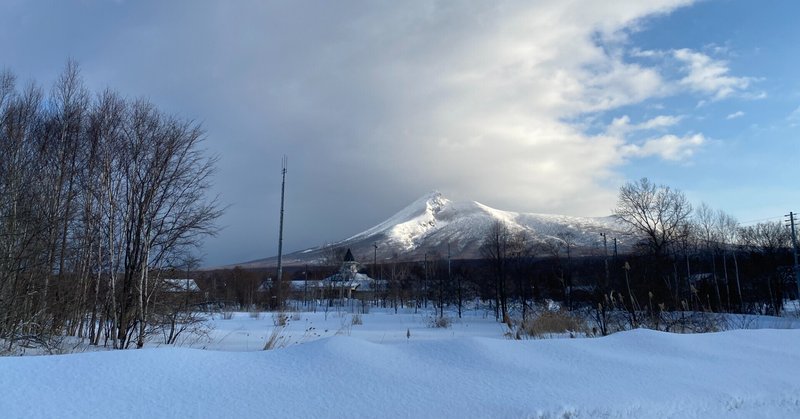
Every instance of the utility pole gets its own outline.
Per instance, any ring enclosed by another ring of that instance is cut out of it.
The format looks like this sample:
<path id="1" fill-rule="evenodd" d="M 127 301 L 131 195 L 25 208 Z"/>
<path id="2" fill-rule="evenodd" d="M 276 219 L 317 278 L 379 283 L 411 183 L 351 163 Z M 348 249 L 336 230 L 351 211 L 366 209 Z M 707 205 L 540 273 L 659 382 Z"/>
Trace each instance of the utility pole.
<path id="1" fill-rule="evenodd" d="M 448 252 L 447 267 L 448 271 L 447 278 L 447 286 L 450 287 L 452 283 L 451 274 L 451 257 L 450 244 L 448 241 L 448 247 L 447 245 Z M 443 307 L 443 299 L 442 297 L 440 303 L 441 301 Z M 443 308 L 441 310 L 442 316 L 443 318 Z M 460 306 L 459 308 L 459 318 L 460 316 Z M 442 294 L 443 292 L 443 288 L 445 287 L 441 287 L 442 289 Z"/>
<path id="2" fill-rule="evenodd" d="M 427 251 L 424 255 L 424 280 L 425 278 L 424 285 L 424 294 L 423 296 L 424 306 L 427 310 L 427 305 L 428 303 L 427 299 L 428 279 L 428 270 L 427 255 Z"/>
<path id="3" fill-rule="evenodd" d="M 448 283 L 450 282 L 451 278 L 451 257 L 450 244 L 449 242 L 447 247 L 448 251 Z"/>
<path id="4" fill-rule="evenodd" d="M 791 230 L 791 235 L 793 247 L 794 265 L 794 269 L 798 291 L 797 299 L 800 300 L 800 264 L 798 264 L 798 244 L 795 227 L 796 229 L 795 213 L 791 212 L 787 215 L 788 219 L 787 221 Z"/>
<path id="5" fill-rule="evenodd" d="M 284 154 L 282 161 L 282 175 L 281 198 L 280 211 L 279 234 L 277 270 L 277 278 L 275 284 L 277 285 L 278 295 L 278 308 L 282 309 L 284 304 L 283 300 L 282 267 L 282 253 L 283 237 L 284 215 L 285 182 L 287 170 L 288 160 L 287 156 Z"/>
<path id="6" fill-rule="evenodd" d="M 374 259 L 372 269 L 372 276 L 374 280 L 376 271 L 375 271 L 377 264 L 377 247 L 378 249 L 377 243 L 373 243 L 374 251 Z"/>
<path id="7" fill-rule="evenodd" d="M 376 304 L 377 305 L 379 301 L 378 290 L 378 286 L 379 282 L 376 280 L 375 275 L 377 263 L 377 247 L 378 249 L 377 243 L 373 243 L 374 251 L 374 257 L 372 269 L 372 276 L 373 282 L 375 285 L 374 290 L 373 288 L 374 294 L 374 300 Z"/>
<path id="8" fill-rule="evenodd" d="M 609 284 L 609 270 L 608 259 L 607 238 L 607 234 L 604 232 L 600 232 L 601 236 L 603 237 L 604 253 L 605 276 L 605 282 L 604 286 L 607 287 Z M 616 244 L 616 239 L 615 242 Z"/>

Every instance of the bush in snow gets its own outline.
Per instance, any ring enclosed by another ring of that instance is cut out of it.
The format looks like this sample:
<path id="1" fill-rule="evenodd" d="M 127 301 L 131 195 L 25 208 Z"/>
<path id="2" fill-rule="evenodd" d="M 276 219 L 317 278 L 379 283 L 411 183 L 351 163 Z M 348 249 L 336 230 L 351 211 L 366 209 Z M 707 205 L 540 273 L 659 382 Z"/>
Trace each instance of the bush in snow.
<path id="1" fill-rule="evenodd" d="M 451 318 L 447 316 L 434 316 L 429 319 L 428 326 L 432 328 L 448 328 L 451 326 L 452 322 Z"/>
<path id="2" fill-rule="evenodd" d="M 588 334 L 588 328 L 584 319 L 565 311 L 546 311 L 538 316 L 533 317 L 524 321 L 517 333 L 518 337 L 526 336 L 530 337 L 539 338 L 568 333 L 572 337 L 579 333 L 584 334 Z"/>
<path id="3" fill-rule="evenodd" d="M 264 350 L 268 350 L 277 349 L 285 347 L 288 343 L 288 339 L 283 333 L 286 326 L 277 326 L 273 328 L 265 343 Z"/>
<path id="4" fill-rule="evenodd" d="M 273 314 L 273 322 L 276 327 L 279 327 L 286 326 L 288 322 L 289 318 L 287 314 L 283 312 L 280 312 Z"/>

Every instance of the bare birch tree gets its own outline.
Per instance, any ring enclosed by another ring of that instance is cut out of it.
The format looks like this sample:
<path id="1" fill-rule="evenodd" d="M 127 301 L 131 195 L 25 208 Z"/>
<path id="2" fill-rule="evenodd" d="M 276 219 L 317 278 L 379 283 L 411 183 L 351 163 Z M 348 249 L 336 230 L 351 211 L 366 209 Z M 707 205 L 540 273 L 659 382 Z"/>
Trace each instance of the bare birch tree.
<path id="1" fill-rule="evenodd" d="M 117 348 L 144 345 L 152 322 L 151 303 L 158 289 L 151 275 L 164 269 L 179 255 L 185 255 L 206 236 L 215 232 L 214 221 L 221 214 L 214 198 L 207 197 L 216 159 L 206 156 L 201 146 L 204 134 L 199 124 L 164 114 L 146 100 L 128 101 L 108 90 L 93 98 L 84 87 L 77 64 L 69 61 L 47 97 L 34 83 L 19 92 L 13 75 L 0 71 L 0 338 L 10 346 L 21 339 L 45 344 L 48 335 L 88 335 L 92 344 L 99 344 L 101 333 Z"/>

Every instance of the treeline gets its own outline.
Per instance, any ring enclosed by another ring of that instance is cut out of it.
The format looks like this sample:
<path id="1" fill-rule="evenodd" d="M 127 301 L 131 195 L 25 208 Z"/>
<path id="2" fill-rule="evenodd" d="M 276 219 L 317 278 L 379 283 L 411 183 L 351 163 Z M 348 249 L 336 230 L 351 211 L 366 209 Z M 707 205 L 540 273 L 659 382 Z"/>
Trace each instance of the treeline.
<path id="1" fill-rule="evenodd" d="M 600 314 L 612 309 L 628 311 L 631 326 L 636 326 L 642 314 L 656 316 L 667 311 L 755 313 L 781 315 L 785 298 L 797 298 L 798 289 L 792 264 L 792 231 L 779 220 L 744 226 L 724 210 L 714 210 L 704 203 L 694 208 L 683 193 L 667 186 L 653 184 L 647 178 L 622 185 L 614 213 L 637 239 L 631 253 L 616 255 L 606 247 L 599 256 L 575 258 L 570 254 L 575 242 L 568 231 L 545 237 L 532 237 L 498 222 L 487 230 L 483 245 L 485 278 L 489 283 L 481 297 L 494 299 L 498 318 L 507 318 L 510 299 L 524 317 L 531 304 L 543 298 L 558 299 L 568 308 L 588 307 Z"/>
<path id="2" fill-rule="evenodd" d="M 20 87 L 13 72 L 0 71 L 0 338 L 9 348 L 16 343 L 47 344 L 50 337 L 71 335 L 88 338 L 92 344 L 104 344 L 119 348 L 142 346 L 157 313 L 152 312 L 157 305 L 158 271 L 191 263 L 190 253 L 204 235 L 215 233 L 214 220 L 221 214 L 214 200 L 206 197 L 215 161 L 200 148 L 203 134 L 200 124 L 165 114 L 145 99 L 129 100 L 110 90 L 92 93 L 84 85 L 77 65 L 70 61 L 47 94 L 33 82 Z"/>
<path id="3" fill-rule="evenodd" d="M 798 298 L 792 261 L 792 231 L 780 221 L 770 221 L 744 226 L 723 210 L 714 210 L 704 203 L 694 209 L 682 192 L 663 185 L 656 185 L 645 178 L 635 182 L 628 183 L 621 188 L 615 214 L 642 237 L 637 247 L 636 263 L 629 263 L 626 269 L 631 290 L 625 305 L 635 308 L 648 306 L 645 291 L 652 294 L 658 303 L 675 310 L 704 310 L 734 312 L 749 312 L 780 315 L 786 298 Z"/>

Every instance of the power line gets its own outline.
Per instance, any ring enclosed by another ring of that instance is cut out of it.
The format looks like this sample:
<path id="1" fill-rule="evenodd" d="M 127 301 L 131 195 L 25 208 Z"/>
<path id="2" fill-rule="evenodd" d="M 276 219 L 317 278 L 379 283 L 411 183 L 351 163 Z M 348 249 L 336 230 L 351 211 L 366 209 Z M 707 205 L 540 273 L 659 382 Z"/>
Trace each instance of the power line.
<path id="1" fill-rule="evenodd" d="M 739 222 L 740 225 L 743 226 L 745 225 L 757 223 L 762 221 L 779 220 L 783 218 L 784 217 L 778 216 L 774 216 L 772 217 L 763 218 Z"/>

